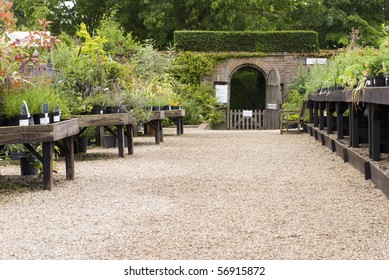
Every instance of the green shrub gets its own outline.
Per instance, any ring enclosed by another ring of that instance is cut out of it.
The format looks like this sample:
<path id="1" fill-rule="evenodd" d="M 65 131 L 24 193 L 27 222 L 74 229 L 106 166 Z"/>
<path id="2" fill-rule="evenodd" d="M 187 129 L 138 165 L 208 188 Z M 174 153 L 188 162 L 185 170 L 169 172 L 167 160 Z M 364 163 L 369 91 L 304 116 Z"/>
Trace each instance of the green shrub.
<path id="1" fill-rule="evenodd" d="M 174 41 L 177 49 L 185 51 L 232 51 L 255 52 L 306 52 L 318 50 L 318 33 L 314 31 L 269 31 L 267 32 L 257 31 L 180 31 L 174 31 Z"/>

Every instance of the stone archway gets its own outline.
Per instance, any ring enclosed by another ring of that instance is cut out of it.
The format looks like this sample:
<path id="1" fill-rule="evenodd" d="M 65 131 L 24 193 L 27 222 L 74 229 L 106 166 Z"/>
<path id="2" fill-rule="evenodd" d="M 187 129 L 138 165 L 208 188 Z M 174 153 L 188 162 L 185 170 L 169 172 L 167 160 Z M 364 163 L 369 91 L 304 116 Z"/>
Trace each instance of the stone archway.
<path id="1" fill-rule="evenodd" d="M 230 80 L 230 90 L 229 107 L 230 109 L 251 110 L 264 110 L 266 101 L 266 79 L 265 75 L 261 69 L 254 65 L 242 65 L 232 73 Z"/>
<path id="2" fill-rule="evenodd" d="M 291 54 L 270 54 L 270 55 L 259 57 L 251 57 L 231 58 L 221 61 L 215 68 L 213 72 L 210 76 L 205 77 L 202 81 L 204 83 L 212 84 L 221 89 L 222 97 L 223 101 L 222 104 L 226 104 L 224 125 L 218 127 L 230 129 L 230 106 L 229 99 L 230 101 L 231 80 L 235 72 L 242 68 L 249 67 L 262 73 L 266 80 L 266 92 L 269 92 L 269 89 L 278 91 L 281 95 L 281 102 L 278 102 L 279 98 L 277 96 L 277 102 L 273 102 L 269 96 L 265 99 L 265 105 L 262 122 L 264 129 L 276 129 L 279 127 L 279 123 L 276 118 L 283 101 L 286 99 L 288 85 L 293 81 L 296 76 L 298 68 L 301 63 L 301 58 L 298 57 Z M 277 85 L 274 86 L 272 80 L 268 80 L 270 73 L 274 70 L 276 71 Z M 273 121 L 269 122 L 269 115 Z"/>

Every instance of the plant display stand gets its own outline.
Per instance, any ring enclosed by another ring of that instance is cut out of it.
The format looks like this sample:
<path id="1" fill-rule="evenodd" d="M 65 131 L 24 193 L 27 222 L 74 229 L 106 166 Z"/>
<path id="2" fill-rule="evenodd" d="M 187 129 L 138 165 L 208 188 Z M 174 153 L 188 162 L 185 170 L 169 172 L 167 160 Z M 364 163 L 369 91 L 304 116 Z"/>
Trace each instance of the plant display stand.
<path id="1" fill-rule="evenodd" d="M 156 144 L 160 144 L 160 142 L 163 142 L 163 127 L 162 123 L 164 118 L 165 120 L 165 111 L 153 111 L 151 116 L 147 122 L 145 124 L 145 130 L 147 130 L 147 125 L 150 125 L 153 129 L 154 130 L 155 142 Z M 145 134 L 147 134 L 147 131 L 145 131 Z"/>
<path id="2" fill-rule="evenodd" d="M 79 131 L 78 119 L 72 119 L 51 124 L 43 125 L 19 126 L 14 126 L 0 127 L 0 149 L 2 149 L 8 144 L 23 144 L 38 160 L 42 162 L 43 168 L 43 187 L 47 190 L 51 190 L 53 182 L 53 150 L 56 141 L 64 139 L 63 147 L 65 152 L 66 172 L 66 179 L 71 180 L 75 179 L 74 154 L 74 135 L 77 135 Z M 32 146 L 31 143 L 42 143 L 42 155 L 35 150 Z"/>
<path id="3" fill-rule="evenodd" d="M 135 122 L 134 118 L 131 114 L 127 113 L 114 113 L 112 114 L 103 114 L 85 115 L 81 115 L 77 116 L 81 130 L 79 132 L 79 136 L 88 127 L 94 127 L 98 128 L 101 127 L 105 127 L 111 134 L 116 136 L 118 141 L 118 157 L 124 157 L 125 142 L 125 135 L 127 136 L 128 154 L 133 154 L 133 127 Z M 116 132 L 111 129 L 110 126 L 116 126 Z"/>
<path id="4" fill-rule="evenodd" d="M 164 111 L 166 119 L 167 118 L 169 118 L 173 120 L 173 121 L 176 125 L 177 129 L 177 135 L 180 135 L 184 133 L 184 126 L 183 128 L 184 122 L 183 120 L 185 115 L 185 110 L 183 109 L 179 109 L 177 110 L 166 110 Z"/>
<path id="5" fill-rule="evenodd" d="M 377 162 L 381 161 L 381 157 L 382 153 L 389 153 L 389 87 L 366 87 L 362 91 L 356 92 L 339 90 L 322 94 L 310 95 L 308 104 L 310 112 L 311 123 L 307 126 L 310 133 L 317 140 L 322 139 L 322 144 L 328 147 L 361 172 L 365 177 L 365 179 L 371 179 L 389 198 L 389 174 L 377 168 Z M 368 147 L 366 156 L 362 156 L 355 151 L 359 151 L 362 146 Z M 328 135 L 336 134 L 336 138 L 333 143 Z M 347 144 L 343 145 L 339 142 L 340 138 L 346 140 Z M 348 109 L 348 116 L 343 115 Z"/>

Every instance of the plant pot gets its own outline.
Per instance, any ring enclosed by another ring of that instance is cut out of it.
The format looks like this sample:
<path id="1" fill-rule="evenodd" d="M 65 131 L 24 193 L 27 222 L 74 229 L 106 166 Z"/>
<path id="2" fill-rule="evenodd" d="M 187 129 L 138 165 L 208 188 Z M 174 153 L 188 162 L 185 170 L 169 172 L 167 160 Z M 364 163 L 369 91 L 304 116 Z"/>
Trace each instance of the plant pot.
<path id="1" fill-rule="evenodd" d="M 4 115 L 0 115 L 0 126 L 7 126 L 8 125 L 8 121 Z"/>
<path id="2" fill-rule="evenodd" d="M 389 78 L 385 78 L 384 76 L 375 76 L 370 78 L 367 78 L 366 86 L 369 87 L 382 87 L 389 86 Z"/>
<path id="3" fill-rule="evenodd" d="M 106 108 L 103 106 L 94 106 L 92 109 L 91 113 L 94 114 L 105 114 L 106 112 Z"/>
<path id="4" fill-rule="evenodd" d="M 122 110 L 121 106 L 111 106 L 106 108 L 106 113 L 108 114 L 117 113 L 121 113 L 122 111 Z"/>
<path id="5" fill-rule="evenodd" d="M 103 141 L 103 146 L 106 148 L 113 148 L 117 146 L 116 143 L 116 137 L 113 135 L 104 135 L 103 137 L 104 143 Z"/>
<path id="6" fill-rule="evenodd" d="M 151 109 L 151 111 L 161 111 L 161 106 L 152 106 Z"/>
<path id="7" fill-rule="evenodd" d="M 171 106 L 167 105 L 165 105 L 164 107 L 163 105 L 163 110 L 171 110 Z"/>
<path id="8" fill-rule="evenodd" d="M 30 158 L 26 156 L 23 156 L 19 158 L 20 164 L 21 175 L 25 176 L 26 175 L 38 175 L 39 173 L 39 169 L 36 167 L 34 167 L 32 166 Z"/>
<path id="9" fill-rule="evenodd" d="M 180 110 L 181 109 L 180 106 L 170 106 L 171 110 Z"/>
<path id="10" fill-rule="evenodd" d="M 88 138 L 85 136 L 79 136 L 77 139 L 77 143 L 78 153 L 85 153 L 87 152 Z"/>
<path id="11" fill-rule="evenodd" d="M 60 122 L 60 117 L 61 117 L 59 112 L 53 112 L 55 113 L 51 113 L 49 114 L 50 122 L 51 123 L 55 123 Z"/>
<path id="12" fill-rule="evenodd" d="M 47 115 L 45 114 L 35 114 L 31 117 L 33 117 L 33 120 L 34 124 L 49 124 L 50 122 L 50 118 L 48 114 Z"/>

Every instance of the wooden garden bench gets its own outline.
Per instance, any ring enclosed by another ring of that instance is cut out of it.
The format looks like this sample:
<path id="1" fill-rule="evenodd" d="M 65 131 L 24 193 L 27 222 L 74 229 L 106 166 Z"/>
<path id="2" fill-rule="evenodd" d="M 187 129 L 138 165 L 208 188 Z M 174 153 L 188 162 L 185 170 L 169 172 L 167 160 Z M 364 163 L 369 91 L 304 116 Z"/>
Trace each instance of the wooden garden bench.
<path id="1" fill-rule="evenodd" d="M 305 122 L 304 119 L 307 106 L 307 101 L 303 101 L 302 105 L 300 109 L 301 110 L 280 110 L 280 131 L 281 135 L 284 131 L 289 131 L 289 127 L 294 124 L 297 125 L 297 132 L 298 134 L 301 130 Z M 296 115 L 298 113 L 297 118 L 291 118 L 292 115 Z"/>

